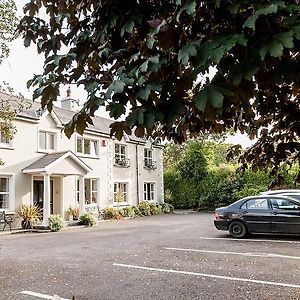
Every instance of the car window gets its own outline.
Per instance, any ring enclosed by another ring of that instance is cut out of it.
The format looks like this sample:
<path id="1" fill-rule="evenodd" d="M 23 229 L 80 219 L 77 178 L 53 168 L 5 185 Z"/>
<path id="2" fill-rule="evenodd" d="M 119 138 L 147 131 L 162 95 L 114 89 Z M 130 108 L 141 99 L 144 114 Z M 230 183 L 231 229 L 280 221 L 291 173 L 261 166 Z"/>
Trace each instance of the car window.
<path id="1" fill-rule="evenodd" d="M 293 202 L 286 199 L 273 198 L 275 199 L 271 199 L 272 210 L 273 209 L 280 210 L 299 210 L 300 208 L 300 204 L 296 203 L 298 202 Z"/>
<path id="2" fill-rule="evenodd" d="M 246 208 L 249 209 L 268 209 L 268 203 L 267 199 L 250 199 L 252 200 L 249 200 L 242 206 L 246 205 Z"/>
<path id="3" fill-rule="evenodd" d="M 300 201 L 300 193 L 294 194 L 289 194 L 287 193 L 283 195 L 288 196 L 297 200 Z"/>

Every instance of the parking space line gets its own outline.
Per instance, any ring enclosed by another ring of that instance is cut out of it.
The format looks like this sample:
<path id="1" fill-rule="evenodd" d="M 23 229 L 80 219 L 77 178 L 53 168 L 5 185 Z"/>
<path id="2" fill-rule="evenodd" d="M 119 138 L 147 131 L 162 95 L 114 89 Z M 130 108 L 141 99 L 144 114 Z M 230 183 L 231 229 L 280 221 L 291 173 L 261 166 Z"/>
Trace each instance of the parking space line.
<path id="1" fill-rule="evenodd" d="M 23 294 L 39 298 L 43 299 L 54 300 L 58 299 L 61 300 L 69 300 L 71 299 L 62 298 L 58 296 L 55 295 L 55 296 L 48 295 L 34 292 L 28 291 L 23 291 L 19 293 L 22 294 Z"/>
<path id="2" fill-rule="evenodd" d="M 299 288 L 300 290 L 300 285 L 285 283 L 266 281 L 251 279 L 244 278 L 232 277 L 203 273 L 184 271 L 169 269 L 154 268 L 150 267 L 145 267 L 141 266 L 124 264 L 114 263 L 113 265 L 115 266 L 128 268 L 135 269 L 151 271 L 157 272 L 170 273 L 189 275 L 196 276 L 206 277 L 211 278 L 215 278 L 232 281 L 236 281 L 252 283 L 267 285 L 294 288 Z"/>
<path id="3" fill-rule="evenodd" d="M 214 254 L 220 254 L 237 255 L 255 257 L 275 258 L 283 258 L 300 260 L 300 257 L 296 256 L 291 256 L 278 254 L 270 253 L 245 253 L 235 252 L 219 251 L 207 250 L 197 249 L 181 248 L 165 247 L 166 250 L 180 251 L 191 252 L 211 253 Z"/>
<path id="4" fill-rule="evenodd" d="M 200 239 L 209 240 L 224 240 L 240 242 L 264 242 L 281 243 L 299 244 L 300 244 L 300 241 L 296 241 L 280 240 L 272 240 L 252 239 L 244 239 L 226 238 L 208 237 L 199 237 Z"/>

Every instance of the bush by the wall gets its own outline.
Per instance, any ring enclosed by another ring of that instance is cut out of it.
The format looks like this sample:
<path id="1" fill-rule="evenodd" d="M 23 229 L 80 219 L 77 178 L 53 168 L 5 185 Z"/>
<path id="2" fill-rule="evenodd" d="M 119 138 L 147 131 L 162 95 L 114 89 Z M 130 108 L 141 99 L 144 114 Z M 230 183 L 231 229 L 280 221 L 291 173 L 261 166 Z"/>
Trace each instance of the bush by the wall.
<path id="1" fill-rule="evenodd" d="M 49 222 L 49 226 L 50 230 L 55 232 L 58 231 L 62 230 L 65 226 L 65 223 L 63 218 L 58 214 L 53 214 L 48 217 Z"/>
<path id="2" fill-rule="evenodd" d="M 114 219 L 118 220 L 122 218 L 122 216 L 120 212 L 121 211 L 116 208 L 112 207 L 108 207 L 104 209 L 104 219 L 106 220 L 110 219 Z"/>
<path id="3" fill-rule="evenodd" d="M 142 215 L 147 216 L 151 215 L 150 205 L 148 201 L 143 201 L 139 203 L 138 207 Z"/>
<path id="4" fill-rule="evenodd" d="M 122 215 L 125 217 L 134 217 L 135 215 L 135 211 L 133 207 L 131 206 L 127 206 L 129 207 L 124 207 L 122 210 Z"/>
<path id="5" fill-rule="evenodd" d="M 141 217 L 142 215 L 141 211 L 140 211 L 139 207 L 135 206 L 132 206 L 132 208 L 134 212 L 134 217 Z"/>
<path id="6" fill-rule="evenodd" d="M 80 223 L 81 224 L 89 226 L 92 226 L 96 224 L 97 222 L 96 218 L 90 213 L 86 213 L 84 214 L 79 217 Z"/>
<path id="7" fill-rule="evenodd" d="M 151 215 L 153 215 L 160 214 L 161 212 L 161 206 L 157 203 L 149 203 L 150 207 L 150 211 Z"/>

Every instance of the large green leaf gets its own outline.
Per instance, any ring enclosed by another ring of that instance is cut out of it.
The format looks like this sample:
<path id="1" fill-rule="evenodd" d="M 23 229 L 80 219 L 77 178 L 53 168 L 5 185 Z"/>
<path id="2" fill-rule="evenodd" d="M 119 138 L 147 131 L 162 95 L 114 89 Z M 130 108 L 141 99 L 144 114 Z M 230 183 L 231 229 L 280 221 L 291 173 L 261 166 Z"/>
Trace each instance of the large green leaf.
<path id="1" fill-rule="evenodd" d="M 286 4 L 282 1 L 271 1 L 274 2 L 264 7 L 259 9 L 252 15 L 247 19 L 243 26 L 243 27 L 247 27 L 253 29 L 255 29 L 255 24 L 257 19 L 262 15 L 273 14 L 277 12 L 279 6 L 283 6 Z"/>
<path id="2" fill-rule="evenodd" d="M 202 112 L 204 112 L 209 99 L 209 93 L 207 88 L 203 88 L 199 93 L 196 98 L 196 107 Z"/>
<path id="3" fill-rule="evenodd" d="M 288 31 L 290 32 L 286 32 L 275 35 L 275 37 L 274 38 L 278 40 L 282 44 L 284 48 L 293 48 L 294 46 L 293 39 L 293 35 L 294 35 L 293 31 Z"/>
<path id="4" fill-rule="evenodd" d="M 121 37 L 123 37 L 125 32 L 130 33 L 132 32 L 134 25 L 134 21 L 132 20 L 128 20 L 121 29 Z"/>
<path id="5" fill-rule="evenodd" d="M 124 82 L 120 80 L 117 80 L 115 81 L 110 84 L 106 93 L 106 98 L 109 98 L 113 92 L 115 94 L 122 93 L 123 93 L 125 87 L 125 83 Z"/>
<path id="6" fill-rule="evenodd" d="M 223 101 L 224 97 L 221 92 L 212 86 L 210 86 L 209 89 L 209 98 L 210 102 L 214 108 L 218 108 L 216 109 L 222 108 L 223 104 Z"/>
<path id="7" fill-rule="evenodd" d="M 180 49 L 178 55 L 178 62 L 180 62 L 184 65 L 187 65 L 191 56 L 196 56 L 197 54 L 196 48 L 194 44 L 192 43 L 188 43 L 190 44 L 187 44 Z"/>

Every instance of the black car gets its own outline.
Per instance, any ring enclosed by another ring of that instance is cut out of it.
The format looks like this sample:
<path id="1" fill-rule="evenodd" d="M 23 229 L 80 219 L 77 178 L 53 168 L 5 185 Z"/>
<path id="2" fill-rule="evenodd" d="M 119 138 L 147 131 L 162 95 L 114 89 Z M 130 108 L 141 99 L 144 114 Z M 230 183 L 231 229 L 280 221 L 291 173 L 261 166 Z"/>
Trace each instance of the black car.
<path id="1" fill-rule="evenodd" d="M 226 207 L 217 208 L 215 211 L 215 218 L 214 223 L 216 228 L 220 230 L 228 230 L 231 236 L 237 238 L 242 238 L 251 233 L 271 233 L 300 234 L 300 201 L 294 198 L 280 195 L 260 195 L 243 198 Z"/>

